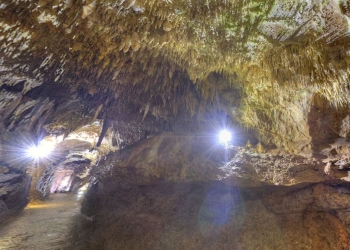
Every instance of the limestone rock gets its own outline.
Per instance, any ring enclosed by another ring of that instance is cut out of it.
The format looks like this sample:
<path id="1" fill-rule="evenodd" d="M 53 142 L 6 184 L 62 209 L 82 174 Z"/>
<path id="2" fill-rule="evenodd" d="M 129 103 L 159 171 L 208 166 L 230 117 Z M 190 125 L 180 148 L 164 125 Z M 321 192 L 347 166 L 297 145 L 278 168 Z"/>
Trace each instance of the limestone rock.
<path id="1" fill-rule="evenodd" d="M 120 247 L 134 249 L 185 249 L 252 249 L 263 248 L 284 249 L 288 247 L 292 249 L 343 249 L 350 241 L 350 232 L 347 226 L 350 221 L 347 215 L 348 205 L 349 185 L 336 178 L 331 178 L 323 172 L 323 162 L 319 159 L 310 159 L 288 155 L 259 154 L 254 148 L 236 147 L 230 149 L 211 144 L 208 137 L 189 134 L 164 133 L 150 138 L 127 150 L 110 154 L 96 166 L 87 196 L 83 203 L 82 212 L 96 219 L 92 225 L 84 225 L 90 238 L 87 244 L 92 248 Z M 86 247 L 83 236 L 78 241 L 82 248 Z M 108 231 L 103 225 L 108 222 Z M 104 240 L 94 240 L 102 236 Z M 229 161 L 224 164 L 225 156 Z M 324 225 L 321 229 L 318 224 Z"/>
<path id="2" fill-rule="evenodd" d="M 5 173 L 7 174 L 2 173 L 0 176 L 0 217 L 13 213 L 18 213 L 27 205 L 28 201 L 27 197 L 29 192 L 30 180 L 29 176 L 23 174 Z"/>

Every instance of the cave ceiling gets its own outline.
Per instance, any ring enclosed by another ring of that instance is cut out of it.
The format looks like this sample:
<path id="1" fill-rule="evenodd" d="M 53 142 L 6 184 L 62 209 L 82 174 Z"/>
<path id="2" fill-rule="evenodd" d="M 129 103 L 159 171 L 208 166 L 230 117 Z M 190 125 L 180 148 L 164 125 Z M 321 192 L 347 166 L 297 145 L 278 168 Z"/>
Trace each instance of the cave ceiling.
<path id="1" fill-rule="evenodd" d="M 6 97 L 14 108 L 7 108 L 2 117 L 8 119 L 7 128 L 15 127 L 16 109 L 26 110 L 31 105 L 43 110 L 55 109 L 55 123 L 72 123 L 74 115 L 78 127 L 101 116 L 114 119 L 115 114 L 131 109 L 147 122 L 146 116 L 169 122 L 180 113 L 199 120 L 206 111 L 215 108 L 223 109 L 230 117 L 244 127 L 254 131 L 256 138 L 264 144 L 285 148 L 288 152 L 310 151 L 312 141 L 320 135 L 311 131 L 310 125 L 319 130 L 325 120 L 333 128 L 324 138 L 335 136 L 347 137 L 349 131 L 339 133 L 349 111 L 350 15 L 350 2 L 345 0 L 313 0 L 307 1 L 263 0 L 205 0 L 122 0 L 112 1 L 70 0 L 40 1 L 18 0 L 0 0 L 0 87 L 14 91 L 20 84 L 19 92 Z M 61 115 L 63 108 L 57 109 L 59 103 L 70 99 L 70 115 Z M 31 104 L 24 97 L 33 97 L 35 92 L 47 98 Z M 34 89 L 46 89 L 42 93 Z M 90 114 L 90 120 L 85 117 Z"/>

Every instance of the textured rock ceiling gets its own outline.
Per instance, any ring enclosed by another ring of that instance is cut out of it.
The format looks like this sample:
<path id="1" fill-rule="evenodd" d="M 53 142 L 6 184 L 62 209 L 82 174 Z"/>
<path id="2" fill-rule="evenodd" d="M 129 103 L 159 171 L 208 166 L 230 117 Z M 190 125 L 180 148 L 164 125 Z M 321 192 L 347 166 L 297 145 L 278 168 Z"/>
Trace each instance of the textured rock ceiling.
<path id="1" fill-rule="evenodd" d="M 0 5 L 1 85 L 14 86 L 25 81 L 22 95 L 39 86 L 58 85 L 61 90 L 66 89 L 68 94 L 83 93 L 90 98 L 88 103 L 83 103 L 94 117 L 100 113 L 107 118 L 115 119 L 115 110 L 124 110 L 128 104 L 139 113 L 168 121 L 173 114 L 187 113 L 192 117 L 200 118 L 211 106 L 223 108 L 232 118 L 253 131 L 256 137 L 266 145 L 273 145 L 295 153 L 310 150 L 313 134 L 309 131 L 311 106 L 313 105 L 322 110 L 331 109 L 341 113 L 335 122 L 337 132 L 349 109 L 349 66 L 350 60 L 349 33 L 350 2 L 343 0 L 286 1 L 190 0 L 172 0 L 66 1 L 10 1 L 2 0 Z M 314 115 L 315 124 L 320 118 Z M 55 99 L 55 93 L 49 97 Z"/>
<path id="2" fill-rule="evenodd" d="M 108 0 L 0 0 L 0 216 L 21 210 L 27 203 L 27 197 L 45 199 L 51 192 L 70 191 L 90 182 L 89 191 L 82 208 L 84 213 L 99 220 L 77 230 L 84 243 L 95 249 L 116 248 L 143 249 L 147 248 L 178 249 L 234 249 L 236 231 L 240 231 L 238 249 L 345 249 L 349 242 L 350 124 L 349 66 L 350 62 L 350 1 L 344 0 Z M 231 213 L 226 204 L 235 206 L 239 220 L 233 219 L 231 224 L 215 225 L 213 232 L 223 230 L 217 244 L 209 245 L 206 235 L 196 229 L 198 218 L 204 227 L 217 219 L 211 211 L 221 204 Z M 22 156 L 26 145 L 34 136 L 36 141 L 49 134 L 44 141 L 67 138 L 58 145 L 50 157 L 39 162 Z M 226 124 L 234 131 L 234 145 L 225 148 L 214 143 L 210 135 Z M 221 183 L 209 197 L 205 198 L 211 182 Z M 245 194 L 236 196 L 237 187 L 244 189 Z M 208 200 L 208 206 L 203 211 L 202 200 Z M 80 234 L 86 230 L 86 236 Z"/>

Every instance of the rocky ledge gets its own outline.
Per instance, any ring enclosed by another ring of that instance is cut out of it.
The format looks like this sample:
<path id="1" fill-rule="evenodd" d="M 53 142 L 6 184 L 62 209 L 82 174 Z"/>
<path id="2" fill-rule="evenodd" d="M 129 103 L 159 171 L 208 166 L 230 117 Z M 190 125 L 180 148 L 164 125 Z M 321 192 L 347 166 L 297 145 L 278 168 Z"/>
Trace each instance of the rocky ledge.
<path id="1" fill-rule="evenodd" d="M 129 149 L 110 154 L 94 168 L 94 172 L 89 191 L 83 204 L 82 211 L 91 219 L 83 225 L 84 233 L 78 226 L 73 233 L 77 235 L 74 247 L 84 249 L 346 249 L 350 244 L 350 211 L 349 207 L 350 184 L 338 174 L 333 174 L 339 170 L 332 169 L 332 174 L 325 173 L 325 164 L 322 159 L 312 158 L 293 157 L 281 152 L 267 151 L 262 154 L 260 146 L 232 147 L 228 148 L 214 143 L 210 136 L 166 133 L 152 137 Z"/>

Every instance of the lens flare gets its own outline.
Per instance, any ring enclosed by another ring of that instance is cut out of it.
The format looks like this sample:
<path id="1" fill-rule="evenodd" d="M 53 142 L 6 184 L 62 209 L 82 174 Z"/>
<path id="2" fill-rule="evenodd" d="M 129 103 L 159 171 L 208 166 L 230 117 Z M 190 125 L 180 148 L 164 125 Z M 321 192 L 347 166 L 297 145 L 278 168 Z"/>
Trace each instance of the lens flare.
<path id="1" fill-rule="evenodd" d="M 227 145 L 231 140 L 232 138 L 231 132 L 230 132 L 227 130 L 222 130 L 219 134 L 219 139 L 220 143 Z"/>
<path id="2" fill-rule="evenodd" d="M 53 149 L 46 147 L 41 146 L 43 145 L 40 145 L 36 146 L 31 146 L 27 151 L 27 156 L 32 158 L 35 159 L 45 158 L 45 157 L 49 156 L 52 150 Z"/>
<path id="3" fill-rule="evenodd" d="M 31 145 L 26 151 L 26 156 L 36 160 L 43 159 L 49 157 L 54 148 L 54 147 L 56 143 L 55 141 L 47 140 L 43 139 L 38 145 Z"/>

